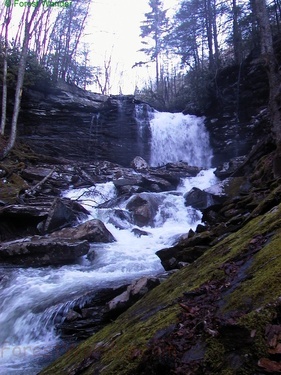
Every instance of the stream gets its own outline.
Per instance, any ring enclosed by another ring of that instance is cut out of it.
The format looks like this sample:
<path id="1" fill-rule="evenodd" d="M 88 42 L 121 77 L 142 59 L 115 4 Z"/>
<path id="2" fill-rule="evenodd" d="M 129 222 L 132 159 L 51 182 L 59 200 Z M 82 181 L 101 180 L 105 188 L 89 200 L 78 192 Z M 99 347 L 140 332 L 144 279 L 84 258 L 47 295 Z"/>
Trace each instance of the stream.
<path id="1" fill-rule="evenodd" d="M 164 271 L 159 258 L 155 255 L 156 251 L 174 244 L 181 234 L 188 232 L 190 228 L 194 229 L 201 221 L 201 213 L 191 207 L 185 207 L 183 195 L 195 186 L 203 190 L 217 183 L 217 179 L 213 173 L 214 169 L 210 168 L 212 155 L 207 134 L 203 124 L 204 118 L 180 114 L 162 113 L 156 112 L 150 113 L 150 126 L 152 135 L 150 164 L 153 166 L 162 165 L 168 162 L 186 161 L 191 165 L 202 166 L 206 168 L 195 177 L 182 179 L 176 191 L 146 194 L 156 195 L 160 202 L 151 227 L 143 227 L 139 229 L 149 232 L 148 236 L 137 237 L 130 231 L 137 226 L 125 221 L 122 222 L 122 229 L 118 229 L 111 223 L 115 208 L 99 209 L 98 205 L 115 197 L 117 193 L 112 182 L 99 184 L 89 189 L 75 189 L 63 192 L 62 195 L 74 199 L 78 199 L 90 213 L 89 219 L 100 218 L 115 238 L 117 242 L 106 244 L 91 244 L 91 251 L 96 252 L 93 262 L 85 256 L 81 258 L 77 264 L 55 267 L 30 268 L 2 267 L 0 275 L 4 275 L 0 280 L 0 374 L 35 375 L 44 367 L 55 359 L 68 348 L 68 344 L 62 341 L 55 330 L 56 324 L 60 323 L 77 300 L 88 291 L 97 290 L 110 286 L 116 287 L 146 275 L 157 275 Z M 125 210 L 127 200 L 118 205 L 118 209 Z"/>

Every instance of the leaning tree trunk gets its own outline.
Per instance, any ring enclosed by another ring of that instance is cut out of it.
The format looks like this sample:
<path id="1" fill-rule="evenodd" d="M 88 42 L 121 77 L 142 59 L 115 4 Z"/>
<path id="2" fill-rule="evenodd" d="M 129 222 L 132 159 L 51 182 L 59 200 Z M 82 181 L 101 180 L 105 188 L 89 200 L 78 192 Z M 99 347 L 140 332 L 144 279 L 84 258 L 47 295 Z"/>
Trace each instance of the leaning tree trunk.
<path id="1" fill-rule="evenodd" d="M 9 24 L 11 19 L 12 11 L 12 7 L 6 7 L 5 18 L 5 22 L 4 20 L 2 31 L 4 35 L 4 50 L 3 73 L 3 77 L 2 98 L 2 105 L 1 122 L 0 129 L 1 135 L 4 135 L 5 131 L 6 120 L 7 108 L 7 82 L 8 60 L 8 51 L 9 43 L 8 38 Z"/>
<path id="2" fill-rule="evenodd" d="M 4 148 L 2 152 L 1 158 L 5 158 L 15 145 L 16 138 L 17 132 L 17 125 L 20 108 L 20 106 L 22 95 L 22 91 L 27 59 L 29 42 L 31 34 L 31 27 L 40 6 L 43 0 L 39 0 L 37 5 L 34 9 L 29 21 L 28 19 L 29 11 L 29 8 L 27 12 L 26 12 L 24 21 L 25 23 L 25 29 L 22 49 L 19 64 L 17 75 L 17 80 L 15 94 L 15 99 L 11 127 L 11 131 L 9 139 L 7 144 Z"/>
<path id="3" fill-rule="evenodd" d="M 28 50 L 28 46 L 29 38 L 25 37 L 24 43 L 21 54 L 18 71 L 17 77 L 17 81 L 15 95 L 15 99 L 12 120 L 11 127 L 11 131 L 8 143 L 4 148 L 2 156 L 3 158 L 6 157 L 11 150 L 14 146 L 16 139 L 17 129 L 17 125 L 20 108 L 21 99 L 22 95 L 22 90 L 24 78 Z"/>

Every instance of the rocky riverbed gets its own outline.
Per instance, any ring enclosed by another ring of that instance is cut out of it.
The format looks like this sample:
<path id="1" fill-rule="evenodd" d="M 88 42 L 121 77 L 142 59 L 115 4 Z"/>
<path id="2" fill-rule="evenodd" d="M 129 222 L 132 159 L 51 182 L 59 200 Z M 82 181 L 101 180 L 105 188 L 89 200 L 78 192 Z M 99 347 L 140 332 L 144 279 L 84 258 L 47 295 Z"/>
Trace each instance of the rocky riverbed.
<path id="1" fill-rule="evenodd" d="M 153 224 L 153 219 L 163 198 L 160 193 L 169 192 L 174 193 L 182 178 L 197 176 L 201 169 L 182 162 L 165 164 L 165 166 L 152 168 L 140 157 L 135 157 L 129 169 L 110 162 L 79 163 L 60 158 L 52 158 L 36 154 L 25 144 L 17 144 L 11 155 L 1 163 L 1 181 L 0 234 L 1 238 L 0 251 L 0 260 L 2 267 L 57 267 L 77 263 L 82 256 L 87 256 L 89 260 L 94 261 L 95 253 L 91 248 L 91 244 L 115 242 L 115 238 L 100 219 L 89 218 L 89 212 L 75 200 L 64 197 L 61 192 L 72 189 L 93 187 L 97 184 L 112 181 L 117 193 L 116 197 L 99 205 L 100 209 L 117 206 L 132 197 L 124 210 L 115 210 L 111 223 L 121 230 L 126 221 L 136 226 L 131 230 L 136 237 L 149 236 L 148 232 L 140 228 Z M 170 272 L 164 272 L 152 277 L 144 277 L 130 284 L 126 284 L 100 290 L 85 291 L 84 295 L 72 303 L 72 307 L 63 319 L 63 323 L 57 324 L 57 330 L 64 339 L 85 339 L 117 317 L 149 291 L 161 283 L 169 276 Z"/>
<path id="2" fill-rule="evenodd" d="M 98 293 L 87 292 L 83 298 L 83 308 L 79 299 L 72 307 L 63 323 L 57 327 L 62 337 L 83 340 L 95 333 L 93 337 L 77 348 L 75 354 L 70 353 L 41 374 L 68 374 L 91 373 L 106 367 L 105 373 L 143 374 L 165 372 L 214 374 L 218 371 L 246 371 L 250 374 L 278 373 L 279 311 L 278 275 L 279 259 L 278 255 L 280 232 L 280 186 L 272 171 L 274 146 L 269 139 L 255 147 L 247 157 L 238 159 L 218 168 L 216 173 L 223 181 L 224 196 L 214 194 L 214 190 L 204 191 L 193 189 L 185 195 L 186 204 L 200 209 L 203 214 L 203 224 L 181 237 L 174 246 L 160 250 L 158 254 L 165 269 L 172 273 L 152 278 L 145 277 L 132 284 L 103 290 Z M 173 191 L 182 177 L 196 175 L 200 170 L 185 163 L 169 164 L 160 168 L 150 168 L 142 158 L 136 158 L 131 168 L 124 168 L 119 165 L 107 162 L 73 164 L 66 160 L 48 158 L 35 154 L 24 145 L 18 145 L 8 159 L 1 164 L 2 183 L 1 196 L 1 259 L 4 264 L 17 264 L 21 266 L 43 266 L 70 263 L 88 251 L 90 242 L 115 241 L 113 237 L 99 220 L 84 221 L 88 211 L 76 202 L 61 197 L 61 191 L 73 187 L 89 187 L 98 182 L 113 181 L 118 192 L 117 200 L 132 195 L 136 196 L 128 207 L 129 219 L 139 227 L 150 222 L 155 203 L 146 199 L 145 192 Z M 138 229 L 136 235 L 146 235 L 145 231 Z M 141 302 L 125 312 L 141 298 Z M 108 201 L 105 205 L 110 206 L 113 202 Z M 56 256 L 51 253 L 55 248 Z"/>

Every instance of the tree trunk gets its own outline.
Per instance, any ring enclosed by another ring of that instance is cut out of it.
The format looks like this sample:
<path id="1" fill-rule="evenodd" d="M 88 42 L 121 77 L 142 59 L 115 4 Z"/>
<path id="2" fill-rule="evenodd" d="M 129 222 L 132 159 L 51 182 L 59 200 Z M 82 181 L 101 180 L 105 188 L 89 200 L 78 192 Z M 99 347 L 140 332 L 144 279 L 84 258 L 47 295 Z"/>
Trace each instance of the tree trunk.
<path id="1" fill-rule="evenodd" d="M 1 156 L 3 158 L 5 158 L 14 146 L 16 140 L 17 128 L 18 117 L 19 113 L 22 94 L 22 90 L 25 72 L 27 58 L 28 52 L 29 41 L 31 34 L 31 27 L 40 6 L 43 0 L 39 0 L 38 5 L 34 9 L 29 21 L 28 20 L 29 12 L 26 12 L 25 17 L 25 31 L 22 49 L 19 64 L 17 75 L 17 81 L 16 85 L 14 106 L 11 127 L 11 131 L 9 139 L 7 145 L 5 146 Z"/>
<path id="2" fill-rule="evenodd" d="M 8 39 L 8 29 L 11 18 L 12 12 L 12 8 L 10 7 L 6 7 L 5 22 L 4 21 L 2 32 L 4 28 L 5 29 L 4 34 L 4 51 L 3 72 L 3 77 L 2 98 L 2 107 L 1 120 L 1 124 L 0 129 L 1 135 L 4 135 L 5 131 L 6 120 L 7 108 L 7 81 L 8 61 L 7 63 L 8 57 L 8 48 L 9 44 Z"/>
<path id="3" fill-rule="evenodd" d="M 275 177 L 281 177 L 281 167 L 280 169 L 281 161 L 281 96 L 280 91 L 281 83 L 281 79 L 278 68 L 278 63 L 274 52 L 273 43 L 268 14 L 265 0 L 255 0 L 256 10 L 256 14 L 260 31 L 260 36 L 262 57 L 267 71 L 270 92 L 269 99 L 269 111 L 272 129 L 276 144 L 277 147 L 275 159 L 273 163 L 273 172 Z"/>
<path id="4" fill-rule="evenodd" d="M 234 58 L 236 63 L 239 65 L 242 59 L 241 40 L 241 36 L 238 23 L 238 9 L 236 0 L 233 0 L 232 4 L 233 22 L 233 40 Z"/>
<path id="5" fill-rule="evenodd" d="M 208 45 L 209 59 L 209 66 L 210 70 L 212 70 L 214 66 L 214 62 L 213 45 L 213 41 L 212 24 L 212 20 L 211 22 L 212 16 L 212 10 L 210 0 L 204 0 L 205 23 L 206 27 L 207 41 Z"/>
<path id="6" fill-rule="evenodd" d="M 255 0 L 256 8 L 256 14 L 260 31 L 261 51 L 263 61 L 266 68 L 268 77 L 270 93 L 269 102 L 269 107 L 272 125 L 272 127 L 275 137 L 277 145 L 280 146 L 281 144 L 281 103 L 280 88 L 281 78 L 279 73 L 277 60 L 274 52 L 272 36 L 271 31 L 267 9 L 265 0 Z"/>

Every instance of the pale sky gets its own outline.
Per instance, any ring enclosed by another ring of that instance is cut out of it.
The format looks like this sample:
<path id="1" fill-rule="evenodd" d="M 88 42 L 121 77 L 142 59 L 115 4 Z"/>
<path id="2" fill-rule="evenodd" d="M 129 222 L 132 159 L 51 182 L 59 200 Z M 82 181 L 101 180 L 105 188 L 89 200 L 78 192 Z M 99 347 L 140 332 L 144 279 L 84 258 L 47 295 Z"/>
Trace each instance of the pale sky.
<path id="1" fill-rule="evenodd" d="M 149 0 L 92 0 L 92 4 L 86 27 L 84 41 L 89 45 L 90 53 L 90 64 L 94 66 L 102 66 L 104 61 L 108 60 L 110 56 L 112 60 L 111 79 L 112 87 L 111 94 L 119 94 L 121 89 L 123 94 L 133 94 L 136 86 L 140 88 L 144 85 L 144 81 L 155 78 L 155 69 L 154 65 L 132 68 L 135 63 L 141 61 L 148 61 L 150 58 L 141 52 L 137 52 L 144 46 L 141 44 L 140 31 L 141 22 L 145 20 L 145 13 L 151 11 L 149 4 Z M 15 33 L 18 27 L 19 18 L 24 8 L 17 6 L 14 10 L 13 20 L 14 20 L 10 34 Z M 179 4 L 179 0 L 163 0 L 164 5 L 164 9 L 172 8 Z M 92 91 L 99 91 L 97 87 L 87 87 Z"/>
<path id="2" fill-rule="evenodd" d="M 92 6 L 91 15 L 89 18 L 87 31 L 90 35 L 89 39 L 91 44 L 93 63 L 95 65 L 101 64 L 111 56 L 112 58 L 112 83 L 113 85 L 112 94 L 118 94 L 121 86 L 123 94 L 133 94 L 136 85 L 140 86 L 145 78 L 154 73 L 154 68 L 131 68 L 135 62 L 149 60 L 145 53 L 137 52 L 142 47 L 140 35 L 140 30 L 141 22 L 145 20 L 144 14 L 152 9 L 148 5 L 148 0 L 94 0 Z M 164 3 L 166 8 L 174 7 L 177 2 L 176 0 L 166 0 Z M 120 78 L 120 72 L 124 75 Z"/>

